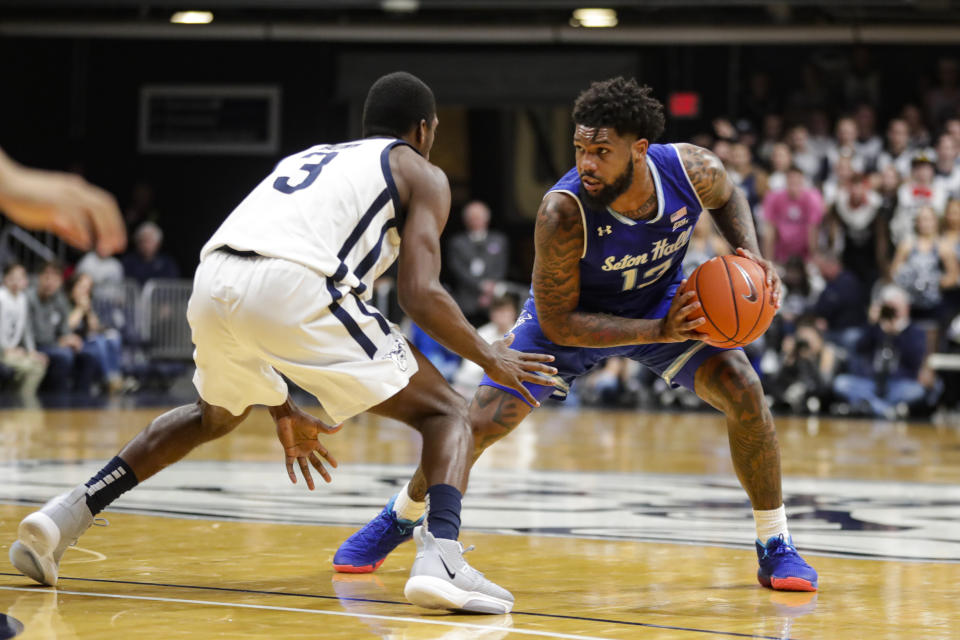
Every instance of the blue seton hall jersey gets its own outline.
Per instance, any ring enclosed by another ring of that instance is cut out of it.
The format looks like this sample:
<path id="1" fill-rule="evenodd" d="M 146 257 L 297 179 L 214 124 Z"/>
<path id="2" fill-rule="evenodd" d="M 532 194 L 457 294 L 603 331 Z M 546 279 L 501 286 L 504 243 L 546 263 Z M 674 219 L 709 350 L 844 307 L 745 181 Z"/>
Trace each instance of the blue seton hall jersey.
<path id="1" fill-rule="evenodd" d="M 650 144 L 646 158 L 655 184 L 658 208 L 655 216 L 647 220 L 632 220 L 608 209 L 589 209 L 580 197 L 582 185 L 576 168 L 572 169 L 548 191 L 568 194 L 576 200 L 581 211 L 584 229 L 584 252 L 580 261 L 580 295 L 578 309 L 590 312 L 600 312 L 632 318 L 660 318 L 666 315 L 675 292 L 682 279 L 681 265 L 694 227 L 703 207 L 682 165 L 677 147 L 671 144 Z"/>

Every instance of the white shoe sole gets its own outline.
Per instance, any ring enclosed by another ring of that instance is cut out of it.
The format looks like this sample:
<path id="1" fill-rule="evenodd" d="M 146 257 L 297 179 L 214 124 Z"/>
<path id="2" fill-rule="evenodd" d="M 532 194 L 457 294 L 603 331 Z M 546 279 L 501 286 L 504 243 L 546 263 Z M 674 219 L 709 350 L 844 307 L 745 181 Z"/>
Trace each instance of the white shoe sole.
<path id="1" fill-rule="evenodd" d="M 490 614 L 505 614 L 511 611 L 513 602 L 478 592 L 468 591 L 459 588 L 449 582 L 439 578 L 421 575 L 409 578 L 405 586 L 404 594 L 411 603 L 424 608 L 433 609 L 442 609 Z"/>
<path id="2" fill-rule="evenodd" d="M 36 512 L 26 517 L 20 524 L 18 530 L 18 540 L 10 548 L 10 559 L 12 564 L 25 575 L 44 585 L 54 586 L 58 579 L 58 565 L 53 559 L 53 554 L 60 542 L 60 529 L 51 518 L 42 512 Z"/>

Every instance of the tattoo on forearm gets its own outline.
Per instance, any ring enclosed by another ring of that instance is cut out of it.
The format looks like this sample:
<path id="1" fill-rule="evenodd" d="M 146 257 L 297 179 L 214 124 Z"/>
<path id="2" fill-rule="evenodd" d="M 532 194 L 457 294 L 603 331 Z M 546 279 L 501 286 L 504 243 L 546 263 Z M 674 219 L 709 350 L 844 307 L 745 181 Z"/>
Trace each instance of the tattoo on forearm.
<path id="1" fill-rule="evenodd" d="M 710 211 L 722 235 L 734 249 L 741 247 L 760 256 L 760 251 L 753 217 L 749 204 L 742 192 L 732 183 L 721 161 L 711 151 L 689 144 L 679 144 L 678 148 L 682 162 L 693 186 L 705 208 Z"/>
<path id="2" fill-rule="evenodd" d="M 748 203 L 740 188 L 734 188 L 729 200 L 721 207 L 711 210 L 711 214 L 716 222 L 721 233 L 734 250 L 739 247 L 749 250 L 757 256 L 761 255 L 754 219 Z"/>
<path id="3" fill-rule="evenodd" d="M 536 253 L 533 277 L 534 296 L 541 324 L 549 337 L 558 344 L 594 347 L 625 345 L 651 341 L 659 332 L 659 321 L 637 320 L 610 315 L 576 311 L 580 291 L 579 262 L 583 247 L 583 229 L 579 211 L 573 202 L 565 196 L 555 196 L 544 202 L 538 214 L 535 233 Z"/>

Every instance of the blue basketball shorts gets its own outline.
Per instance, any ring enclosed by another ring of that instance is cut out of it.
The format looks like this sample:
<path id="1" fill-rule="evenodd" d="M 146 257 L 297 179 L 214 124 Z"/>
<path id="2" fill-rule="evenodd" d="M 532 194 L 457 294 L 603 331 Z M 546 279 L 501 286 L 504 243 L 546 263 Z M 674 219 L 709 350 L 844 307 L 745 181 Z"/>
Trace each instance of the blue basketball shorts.
<path id="1" fill-rule="evenodd" d="M 509 333 L 515 336 L 511 348 L 519 351 L 553 355 L 556 359 L 551 363 L 559 372 L 550 378 L 556 386 L 523 383 L 539 402 L 551 396 L 557 399 L 564 399 L 573 381 L 588 372 L 604 360 L 613 357 L 625 357 L 636 361 L 654 371 L 669 384 L 694 390 L 694 376 L 700 365 L 714 355 L 731 350 L 712 346 L 700 341 L 690 341 L 679 343 L 659 343 L 600 348 L 571 347 L 556 345 L 545 336 L 540 327 L 533 298 L 528 298 L 514 326 Z M 517 391 L 499 384 L 485 375 L 479 385 L 498 388 L 522 399 Z"/>

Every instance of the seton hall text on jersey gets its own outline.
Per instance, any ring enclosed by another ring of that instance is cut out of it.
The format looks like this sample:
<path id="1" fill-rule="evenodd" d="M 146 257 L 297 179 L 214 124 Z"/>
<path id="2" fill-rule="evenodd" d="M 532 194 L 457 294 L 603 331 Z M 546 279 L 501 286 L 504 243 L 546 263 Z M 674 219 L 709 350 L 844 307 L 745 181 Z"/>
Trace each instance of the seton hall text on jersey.
<path id="1" fill-rule="evenodd" d="M 602 271 L 616 271 L 655 261 L 672 254 L 686 245 L 693 230 L 689 228 L 680 234 L 673 243 L 669 242 L 669 238 L 660 239 L 655 242 L 651 251 L 638 255 L 628 254 L 619 259 L 616 255 L 606 257 L 603 264 Z"/>

